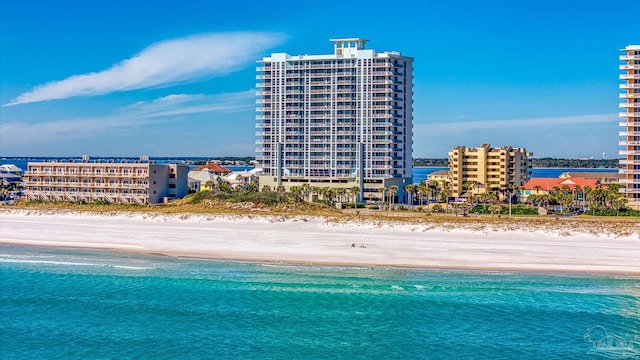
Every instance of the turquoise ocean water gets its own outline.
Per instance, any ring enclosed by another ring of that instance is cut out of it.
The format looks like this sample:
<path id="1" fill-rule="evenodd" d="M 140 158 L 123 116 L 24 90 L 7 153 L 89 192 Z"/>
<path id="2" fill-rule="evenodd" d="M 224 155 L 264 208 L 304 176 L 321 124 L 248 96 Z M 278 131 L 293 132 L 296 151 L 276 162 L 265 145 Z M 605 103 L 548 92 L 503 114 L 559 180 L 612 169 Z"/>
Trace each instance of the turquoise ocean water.
<path id="1" fill-rule="evenodd" d="M 296 266 L 225 262 L 136 255 L 100 251 L 0 246 L 0 358 L 5 359 L 494 359 L 601 359 L 611 355 L 640 358 L 640 281 L 636 279 L 537 274 L 457 272 L 402 269 Z"/>

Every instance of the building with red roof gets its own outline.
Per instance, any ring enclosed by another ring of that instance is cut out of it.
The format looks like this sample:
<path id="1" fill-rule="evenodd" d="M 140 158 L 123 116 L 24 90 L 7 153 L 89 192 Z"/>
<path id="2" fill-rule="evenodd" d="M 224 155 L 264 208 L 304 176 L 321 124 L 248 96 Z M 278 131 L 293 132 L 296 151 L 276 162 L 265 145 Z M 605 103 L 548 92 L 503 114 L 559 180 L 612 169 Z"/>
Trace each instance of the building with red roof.
<path id="1" fill-rule="evenodd" d="M 207 162 L 207 163 L 201 166 L 194 169 L 193 171 L 199 171 L 207 169 L 216 175 L 223 176 L 228 174 L 232 172 L 231 170 L 214 162 Z"/>
<path id="2" fill-rule="evenodd" d="M 520 198 L 522 201 L 526 201 L 527 197 L 534 194 L 539 195 L 548 194 L 556 187 L 561 188 L 567 185 L 571 191 L 577 188 L 583 190 L 586 186 L 594 189 L 601 185 L 599 179 L 576 177 L 571 177 L 569 178 L 530 178 L 520 189 Z"/>

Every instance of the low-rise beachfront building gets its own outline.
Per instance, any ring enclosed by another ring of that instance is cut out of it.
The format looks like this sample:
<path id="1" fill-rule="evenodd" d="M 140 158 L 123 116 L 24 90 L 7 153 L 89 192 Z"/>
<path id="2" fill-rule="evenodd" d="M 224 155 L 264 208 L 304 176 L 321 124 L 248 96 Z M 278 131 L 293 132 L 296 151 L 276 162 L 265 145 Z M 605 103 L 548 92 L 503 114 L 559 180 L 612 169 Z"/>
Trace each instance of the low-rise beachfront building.
<path id="1" fill-rule="evenodd" d="M 220 181 L 224 181 L 221 177 L 231 174 L 233 171 L 214 162 L 208 162 L 203 165 L 197 167 L 188 173 L 188 186 L 191 191 L 208 191 L 212 190 L 214 184 Z"/>
<path id="2" fill-rule="evenodd" d="M 17 187 L 22 183 L 22 177 L 13 173 L 5 172 L 0 172 L 0 185 L 2 188 Z"/>
<path id="3" fill-rule="evenodd" d="M 206 170 L 210 172 L 215 175 L 222 176 L 228 175 L 229 174 L 233 171 L 229 169 L 214 162 L 208 162 L 203 165 L 199 166 L 192 170 L 193 171 L 201 171 Z"/>
<path id="4" fill-rule="evenodd" d="M 4 165 L 0 165 L 0 173 L 8 173 L 20 176 L 22 175 L 22 169 L 13 164 L 2 164 Z"/>
<path id="5" fill-rule="evenodd" d="M 475 194 L 500 191 L 510 188 L 516 188 L 523 185 L 527 182 L 531 164 L 530 157 L 534 155 L 523 148 L 516 148 L 509 146 L 494 148 L 489 144 L 484 144 L 473 149 L 463 146 L 456 147 L 449 152 L 448 163 L 453 197 L 459 197 L 466 193 Z"/>
<path id="6" fill-rule="evenodd" d="M 188 176 L 188 186 L 190 191 L 198 192 L 201 191 L 208 191 L 212 190 L 213 186 L 218 180 L 221 176 L 216 174 L 207 168 L 204 168 L 200 170 L 193 170 L 189 171 Z"/>
<path id="7" fill-rule="evenodd" d="M 591 171 L 587 172 L 577 171 L 571 171 L 563 173 L 558 177 L 563 178 L 574 178 L 593 179 L 598 180 L 599 184 L 605 185 L 612 184 L 620 184 L 620 180 L 624 178 L 624 175 L 617 172 L 607 171 Z"/>
<path id="8" fill-rule="evenodd" d="M 135 204 L 156 204 L 172 199 L 184 197 L 188 192 L 187 182 L 188 165 L 176 164 L 157 164 L 144 155 L 139 161 L 90 160 L 86 155 L 82 160 L 72 161 L 59 161 L 29 162 L 27 170 L 24 176 L 25 182 L 24 197 L 28 200 L 55 201 L 77 201 L 92 202 L 97 200 L 112 203 Z"/>
<path id="9" fill-rule="evenodd" d="M 450 184 L 451 180 L 450 179 L 450 175 L 448 170 L 439 170 L 431 173 L 427 175 L 427 181 L 429 182 L 434 181 L 440 184 L 444 183 L 445 184 Z"/>
<path id="10" fill-rule="evenodd" d="M 213 190 L 214 185 L 225 182 L 232 188 L 245 188 L 250 184 L 255 183 L 257 189 L 258 176 L 257 178 L 256 173 L 262 171 L 259 168 L 248 171 L 244 170 L 239 172 L 233 171 L 221 173 L 214 173 L 210 167 L 202 167 L 188 173 L 190 191 L 209 191 Z"/>
<path id="11" fill-rule="evenodd" d="M 574 177 L 559 177 L 557 178 L 530 178 L 519 190 L 519 197 L 521 201 L 526 202 L 528 197 L 532 195 L 545 195 L 550 193 L 555 190 L 561 190 L 566 187 L 570 192 L 575 192 L 576 198 L 583 199 L 585 196 L 584 192 L 588 188 L 595 189 L 601 185 L 600 181 L 594 178 Z"/>
<path id="12" fill-rule="evenodd" d="M 263 172 L 259 176 L 260 190 L 264 187 L 290 189 L 294 187 L 309 186 L 313 188 L 358 189 L 358 200 L 381 201 L 383 192 L 379 189 L 397 187 L 397 203 L 406 201 L 404 187 L 412 183 L 413 111 L 413 59 L 395 51 L 379 53 L 365 47 L 367 40 L 360 38 L 332 39 L 334 53 L 317 55 L 290 55 L 286 53 L 275 53 L 259 61 L 257 80 L 256 159 Z"/>

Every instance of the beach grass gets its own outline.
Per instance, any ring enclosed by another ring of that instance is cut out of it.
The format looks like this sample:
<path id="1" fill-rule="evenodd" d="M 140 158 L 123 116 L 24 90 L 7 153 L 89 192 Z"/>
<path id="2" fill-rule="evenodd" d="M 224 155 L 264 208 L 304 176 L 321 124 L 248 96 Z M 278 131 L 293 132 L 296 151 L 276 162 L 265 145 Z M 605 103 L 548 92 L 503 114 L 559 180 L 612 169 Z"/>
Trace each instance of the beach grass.
<path id="1" fill-rule="evenodd" d="M 194 203 L 182 200 L 177 200 L 164 204 L 149 206 L 122 204 L 106 204 L 55 202 L 21 202 L 5 209 L 35 210 L 45 212 L 88 212 L 102 214 L 131 213 L 196 215 L 264 216 L 283 217 L 321 217 L 331 222 L 345 224 L 367 224 L 377 226 L 406 225 L 424 225 L 442 229 L 462 229 L 474 231 L 503 231 L 513 230 L 557 232 L 566 235 L 577 233 L 595 235 L 602 234 L 616 236 L 629 236 L 640 233 L 640 219 L 625 217 L 598 217 L 583 215 L 567 217 L 547 216 L 493 216 L 486 214 L 472 215 L 464 217 L 453 214 L 427 213 L 416 209 L 392 210 L 350 209 L 341 210 L 321 203 L 293 202 L 286 202 L 270 205 L 251 202 L 239 202 L 212 199 Z"/>

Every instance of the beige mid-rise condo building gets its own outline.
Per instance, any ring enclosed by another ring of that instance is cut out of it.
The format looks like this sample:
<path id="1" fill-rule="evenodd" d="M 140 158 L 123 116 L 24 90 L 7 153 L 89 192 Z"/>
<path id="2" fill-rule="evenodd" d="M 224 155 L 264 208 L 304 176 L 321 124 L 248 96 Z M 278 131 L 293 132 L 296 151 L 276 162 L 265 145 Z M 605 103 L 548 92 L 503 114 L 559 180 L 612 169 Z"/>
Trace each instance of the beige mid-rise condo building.
<path id="1" fill-rule="evenodd" d="M 394 51 L 379 53 L 364 47 L 367 40 L 359 38 L 332 39 L 334 53 L 319 55 L 290 55 L 286 53 L 274 53 L 260 61 L 258 68 L 256 159 L 262 169 L 259 180 L 261 190 L 264 186 L 289 188 L 306 184 L 313 187 L 354 188 L 360 188 L 359 200 L 376 200 L 382 196 L 380 189 L 398 185 L 399 190 L 396 195 L 402 202 L 405 186 L 412 183 L 413 74 L 413 59 Z"/>
<path id="2" fill-rule="evenodd" d="M 85 155 L 82 160 L 33 162 L 29 162 L 27 170 L 24 176 L 25 184 L 24 196 L 28 200 L 57 201 L 78 201 L 91 202 L 99 200 L 111 203 L 138 204 L 158 204 L 168 199 L 183 198 L 188 192 L 188 165 L 174 164 L 157 164 L 146 157 L 141 157 L 139 161 L 91 160 Z"/>
<path id="3" fill-rule="evenodd" d="M 484 144 L 473 149 L 463 146 L 457 146 L 448 153 L 449 173 L 452 186 L 452 196 L 459 197 L 467 193 L 470 195 L 489 192 L 494 192 L 524 185 L 528 179 L 531 153 L 522 148 L 516 148 L 509 146 L 494 148 L 489 144 Z"/>
<path id="4" fill-rule="evenodd" d="M 637 208 L 640 202 L 640 45 L 631 45 L 621 50 L 625 54 L 619 57 L 623 63 L 620 68 L 624 73 L 619 76 L 623 83 L 619 85 L 622 92 L 619 97 L 623 99 L 619 106 L 624 110 L 619 114 L 624 120 L 620 122 L 621 131 L 619 144 L 622 148 L 619 153 L 622 156 L 619 162 L 621 166 L 619 172 L 623 177 L 619 180 L 623 187 L 619 190 L 631 201 L 630 206 Z"/>

